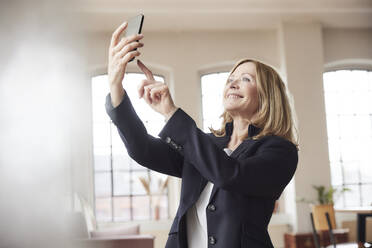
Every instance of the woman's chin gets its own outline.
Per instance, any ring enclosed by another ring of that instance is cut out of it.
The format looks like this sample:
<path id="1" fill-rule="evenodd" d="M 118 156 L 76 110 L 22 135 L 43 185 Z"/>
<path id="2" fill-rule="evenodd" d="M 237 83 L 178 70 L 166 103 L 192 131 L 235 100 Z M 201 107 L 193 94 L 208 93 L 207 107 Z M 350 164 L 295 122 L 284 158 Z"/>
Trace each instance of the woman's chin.
<path id="1" fill-rule="evenodd" d="M 227 103 L 224 104 L 224 109 L 227 111 L 233 111 L 238 109 L 240 107 L 235 104 Z"/>
<path id="2" fill-rule="evenodd" d="M 226 112 L 228 112 L 230 114 L 234 114 L 238 112 L 239 112 L 239 108 L 232 106 L 225 106 L 225 108 L 224 108 Z"/>

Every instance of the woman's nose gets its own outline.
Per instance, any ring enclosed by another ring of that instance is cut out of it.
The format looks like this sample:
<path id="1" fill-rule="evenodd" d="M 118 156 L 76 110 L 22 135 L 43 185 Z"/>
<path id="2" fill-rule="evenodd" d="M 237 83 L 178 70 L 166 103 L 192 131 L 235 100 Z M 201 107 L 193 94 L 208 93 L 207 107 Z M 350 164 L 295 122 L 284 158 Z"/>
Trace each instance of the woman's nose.
<path id="1" fill-rule="evenodd" d="M 235 88 L 233 89 L 239 88 L 239 80 L 234 80 L 232 83 L 231 81 L 230 88 Z"/>

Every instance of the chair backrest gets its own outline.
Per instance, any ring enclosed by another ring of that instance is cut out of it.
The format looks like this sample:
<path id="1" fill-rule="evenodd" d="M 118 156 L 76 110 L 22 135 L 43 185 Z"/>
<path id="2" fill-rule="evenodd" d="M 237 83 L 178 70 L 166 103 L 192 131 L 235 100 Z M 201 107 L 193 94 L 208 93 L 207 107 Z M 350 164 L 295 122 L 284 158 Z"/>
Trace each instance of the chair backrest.
<path id="1" fill-rule="evenodd" d="M 316 248 L 320 248 L 320 244 L 317 232 L 315 227 L 313 214 L 314 213 L 310 212 L 310 216 L 312 227 L 313 233 L 313 237 L 314 243 Z"/>
<path id="2" fill-rule="evenodd" d="M 328 226 L 328 229 L 330 237 L 331 244 L 332 244 L 334 248 L 336 248 L 336 244 L 335 239 L 333 232 L 332 224 L 331 223 L 330 216 L 328 212 L 325 213 L 326 217 Z"/>
<path id="3" fill-rule="evenodd" d="M 330 236 L 330 240 L 333 247 L 336 248 L 336 244 L 335 239 L 331 222 L 331 220 L 330 216 L 328 212 L 325 212 L 325 216 L 327 221 L 328 231 Z M 310 215 L 312 228 L 313 232 L 313 236 L 314 242 L 316 248 L 320 248 L 320 242 L 319 240 L 317 231 L 315 226 L 314 221 L 313 213 L 311 211 Z"/>
<path id="4" fill-rule="evenodd" d="M 328 212 L 329 214 L 331 223 L 333 228 L 336 228 L 335 214 L 333 205 L 331 204 L 326 204 L 322 205 L 313 205 L 312 208 L 311 212 L 313 213 L 315 227 L 317 231 L 325 231 L 329 230 L 328 224 L 327 222 L 325 213 Z"/>

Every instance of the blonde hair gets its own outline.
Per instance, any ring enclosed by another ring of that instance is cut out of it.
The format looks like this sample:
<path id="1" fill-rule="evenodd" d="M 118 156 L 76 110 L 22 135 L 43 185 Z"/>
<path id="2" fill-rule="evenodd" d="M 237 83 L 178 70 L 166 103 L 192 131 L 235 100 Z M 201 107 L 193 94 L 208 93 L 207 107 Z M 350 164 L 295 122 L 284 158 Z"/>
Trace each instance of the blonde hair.
<path id="1" fill-rule="evenodd" d="M 234 72 L 239 65 L 248 62 L 254 63 L 256 67 L 256 79 L 259 105 L 258 103 L 257 118 L 251 123 L 262 130 L 256 135 L 251 138 L 255 140 L 268 135 L 276 135 L 284 138 L 288 140 L 298 147 L 298 133 L 294 122 L 291 105 L 287 94 L 289 94 L 288 90 L 280 76 L 272 67 L 256 60 L 252 59 L 242 59 L 235 64 L 229 74 L 230 75 Z M 226 136 L 225 124 L 233 120 L 229 113 L 225 110 L 221 115 L 222 119 L 222 125 L 220 129 L 216 130 L 211 127 L 208 128 L 216 137 Z M 247 132 L 244 138 L 248 138 L 248 132 Z"/>

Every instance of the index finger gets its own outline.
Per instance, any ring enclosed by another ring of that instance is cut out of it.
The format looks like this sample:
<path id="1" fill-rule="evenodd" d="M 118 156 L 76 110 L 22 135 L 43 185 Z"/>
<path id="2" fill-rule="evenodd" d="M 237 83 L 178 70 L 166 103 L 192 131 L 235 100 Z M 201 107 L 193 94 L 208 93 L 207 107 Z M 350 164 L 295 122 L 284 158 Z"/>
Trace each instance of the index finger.
<path id="1" fill-rule="evenodd" d="M 118 44 L 118 39 L 121 34 L 125 29 L 127 26 L 128 22 L 126 21 L 120 25 L 114 32 L 112 35 L 111 40 L 110 46 L 113 47 Z"/>
<path id="2" fill-rule="evenodd" d="M 151 71 L 139 60 L 137 60 L 137 63 L 140 68 L 144 73 L 146 76 L 148 80 L 153 80 L 153 81 L 155 80 Z"/>

